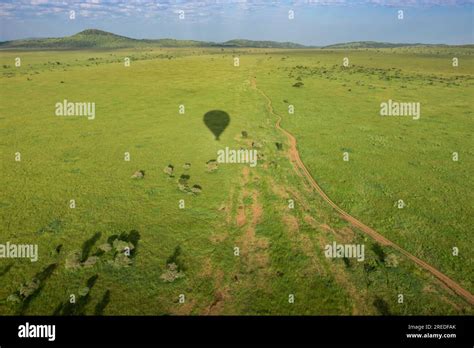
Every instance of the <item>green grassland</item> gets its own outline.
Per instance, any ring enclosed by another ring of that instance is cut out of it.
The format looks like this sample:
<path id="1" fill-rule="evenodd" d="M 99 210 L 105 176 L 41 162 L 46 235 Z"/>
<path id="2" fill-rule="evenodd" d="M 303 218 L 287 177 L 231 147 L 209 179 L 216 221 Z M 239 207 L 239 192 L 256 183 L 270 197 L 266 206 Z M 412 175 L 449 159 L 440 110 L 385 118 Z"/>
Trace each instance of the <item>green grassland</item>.
<path id="1" fill-rule="evenodd" d="M 472 314 L 472 307 L 394 249 L 381 247 L 341 219 L 318 195 L 307 188 L 289 161 L 285 136 L 275 128 L 276 118 L 268 112 L 265 101 L 251 83 L 251 78 L 272 99 L 275 110 L 283 116 L 282 125 L 296 136 L 302 159 L 330 197 L 341 207 L 415 255 L 432 264 L 472 292 L 473 267 L 472 262 L 473 189 L 472 104 L 474 64 L 472 48 L 439 49 L 309 50 L 194 48 L 147 48 L 130 50 L 1 51 L 0 133 L 2 189 L 0 193 L 0 243 L 38 243 L 40 261 L 0 259 L 0 314 L 57 315 L 80 314 L 128 315 L 207 314 L 313 315 Z M 255 169 L 243 164 L 222 164 L 212 173 L 206 163 L 223 147 L 257 148 L 261 157 Z M 389 99 L 422 103 L 421 119 L 378 117 L 380 103 Z M 323 247 L 332 242 L 366 244 L 365 261 L 325 258 Z M 54 116 L 55 104 L 63 100 L 96 102 L 96 118 Z M 203 123 L 203 114 L 216 108 L 230 114 L 230 124 L 217 142 Z M 118 240 L 129 244 L 136 230 L 131 258 L 123 260 L 118 252 L 100 250 Z M 189 175 L 189 184 L 202 186 L 202 193 L 188 194 L 177 187 L 181 174 Z M 180 277 L 171 282 L 163 281 L 170 263 L 177 264 Z M 458 69 L 450 66 L 453 53 L 461 59 Z M 162 171 L 170 163 L 175 167 L 173 178 Z M 137 169 L 146 171 L 143 179 L 130 178 Z M 408 206 L 400 211 L 393 204 L 402 198 Z M 350 57 L 350 67 L 342 68 L 342 57 Z M 350 152 L 350 162 L 342 162 L 342 151 Z M 460 152 L 460 161 L 451 161 L 452 151 Z M 72 293 L 78 297 L 76 305 L 67 304 Z M 295 115 L 288 115 L 287 104 L 295 105 Z M 22 67 L 15 68 L 14 57 L 21 57 Z M 240 56 L 240 67 L 233 66 L 233 56 Z M 451 256 L 452 246 L 460 248 L 459 256 Z M 131 57 L 131 67 L 124 67 L 124 57 Z M 295 209 L 288 209 L 288 199 L 295 199 Z M 185 115 L 178 114 L 179 104 L 185 104 Z M 69 208 L 69 199 L 76 199 L 76 209 Z M 15 162 L 15 152 L 21 152 L 21 162 Z M 131 161 L 124 161 L 124 152 L 130 152 Z M 397 303 L 399 293 L 404 295 L 404 303 Z M 185 209 L 179 209 L 179 200 L 185 200 Z M 240 247 L 240 256 L 234 256 L 234 247 Z M 283 150 L 278 150 L 274 143 L 283 142 Z M 179 294 L 185 294 L 184 304 L 179 301 Z M 85 262 L 79 267 L 75 255 Z M 300 79 L 303 87 L 292 87 Z M 287 301 L 292 293 L 296 302 Z"/>
<path id="2" fill-rule="evenodd" d="M 284 124 L 300 141 L 300 150 L 304 159 L 324 190 L 344 209 L 369 224 L 387 237 L 446 273 L 472 292 L 473 261 L 469 252 L 474 246 L 470 230 L 474 222 L 473 137 L 473 111 L 474 61 L 471 51 L 428 56 L 422 49 L 417 57 L 416 53 L 386 56 L 388 52 L 333 52 L 317 57 L 319 63 L 314 65 L 314 58 L 309 55 L 299 57 L 299 68 L 289 59 L 278 70 L 289 86 L 300 79 L 305 85 L 300 88 L 283 88 L 275 83 L 275 73 L 271 79 L 262 74 L 261 86 L 279 103 L 275 103 L 280 113 L 287 115 Z M 380 103 L 390 99 L 400 101 L 416 101 L 421 103 L 421 118 L 414 121 L 411 117 L 385 118 L 379 116 Z M 289 116 L 283 99 L 295 106 L 296 114 Z M 349 57 L 351 64 L 348 68 L 333 63 Z M 463 65 L 453 69 L 450 61 L 456 55 Z M 408 206 L 399 210 L 394 203 L 401 198 Z M 454 259 L 451 252 L 454 246 L 464 251 Z M 463 155 L 457 163 L 452 160 L 453 151 Z M 350 160 L 345 163 L 341 154 L 349 152 Z"/>

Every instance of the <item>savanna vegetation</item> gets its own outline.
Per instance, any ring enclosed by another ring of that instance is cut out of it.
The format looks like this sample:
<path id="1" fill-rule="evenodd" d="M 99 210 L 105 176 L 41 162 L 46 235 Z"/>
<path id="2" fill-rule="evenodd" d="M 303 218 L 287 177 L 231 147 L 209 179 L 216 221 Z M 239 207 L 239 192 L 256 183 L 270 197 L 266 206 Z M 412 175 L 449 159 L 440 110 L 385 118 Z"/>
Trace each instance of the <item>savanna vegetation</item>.
<path id="1" fill-rule="evenodd" d="M 0 314 L 109 315 L 225 314 L 294 315 L 441 315 L 472 314 L 472 306 L 396 250 L 378 244 L 343 219 L 297 175 L 290 160 L 288 139 L 275 127 L 276 119 L 257 89 L 265 93 L 282 119 L 281 125 L 298 139 L 298 151 L 314 178 L 337 205 L 473 292 L 472 227 L 474 223 L 473 136 L 474 51 L 468 47 L 418 47 L 350 49 L 170 48 L 137 47 L 133 49 L 71 50 L 55 51 L 5 50 L 0 52 L 0 132 L 2 189 L 0 193 L 0 242 L 39 244 L 39 261 L 0 258 Z M 216 163 L 216 152 L 227 147 L 259 150 L 258 166 Z M 421 118 L 379 116 L 380 104 L 388 99 L 421 103 Z M 95 103 L 95 119 L 55 116 L 55 104 L 64 100 Z M 333 242 L 365 245 L 365 260 L 325 257 L 324 246 Z M 209 110 L 225 110 L 231 121 L 217 142 L 202 120 Z M 400 198 L 407 204 L 402 210 L 395 205 Z M 459 58 L 459 67 L 452 67 L 452 57 Z M 14 67 L 16 58 L 21 57 L 21 67 Z M 76 296 L 76 304 L 70 304 L 71 293 Z M 459 153 L 459 161 L 453 161 L 452 153 Z M 349 153 L 349 161 L 343 161 L 343 152 Z M 459 249 L 459 255 L 453 256 L 453 246 Z M 124 65 L 125 57 L 130 59 L 130 67 Z M 350 66 L 341 65 L 346 56 Z M 287 113 L 291 104 L 295 113 Z"/>

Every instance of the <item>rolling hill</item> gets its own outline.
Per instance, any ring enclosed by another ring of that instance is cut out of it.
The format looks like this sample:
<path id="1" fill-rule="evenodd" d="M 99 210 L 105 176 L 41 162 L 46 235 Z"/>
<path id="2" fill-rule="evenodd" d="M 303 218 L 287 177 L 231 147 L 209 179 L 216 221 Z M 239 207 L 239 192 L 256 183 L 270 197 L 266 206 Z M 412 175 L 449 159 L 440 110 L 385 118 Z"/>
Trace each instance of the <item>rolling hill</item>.
<path id="1" fill-rule="evenodd" d="M 134 39 L 104 31 L 95 29 L 87 29 L 74 35 L 61 38 L 26 39 L 0 42 L 0 48 L 7 49 L 73 49 L 96 48 L 106 49 L 121 48 L 148 47 L 244 47 L 267 48 L 303 48 L 306 46 L 290 42 L 259 41 L 245 40 L 232 40 L 221 43 L 208 42 L 204 41 L 168 39 L 170 38 L 151 40 L 153 39 Z"/>
<path id="2" fill-rule="evenodd" d="M 96 29 L 88 29 L 73 35 L 60 38 L 37 38 L 16 40 L 0 42 L 0 49 L 110 49 L 127 48 L 150 47 L 211 47 L 234 48 L 277 48 L 288 49 L 317 48 L 317 46 L 307 46 L 291 42 L 284 42 L 238 39 L 234 39 L 219 43 L 214 42 L 190 40 L 180 40 L 167 38 L 159 39 L 135 39 Z M 449 47 L 446 45 L 434 45 L 418 43 L 393 43 L 369 41 L 360 41 L 356 42 L 339 43 L 318 48 L 328 49 L 355 49 L 378 48 L 389 48 L 423 46 L 440 46 Z"/>
<path id="3" fill-rule="evenodd" d="M 361 49 L 370 48 L 396 48 L 400 47 L 421 46 L 445 46 L 447 45 L 434 44 L 412 43 L 390 43 L 386 42 L 364 41 L 359 41 L 355 42 L 340 43 L 331 45 L 329 45 L 322 48 L 329 49 L 354 49 L 363 48 Z"/>

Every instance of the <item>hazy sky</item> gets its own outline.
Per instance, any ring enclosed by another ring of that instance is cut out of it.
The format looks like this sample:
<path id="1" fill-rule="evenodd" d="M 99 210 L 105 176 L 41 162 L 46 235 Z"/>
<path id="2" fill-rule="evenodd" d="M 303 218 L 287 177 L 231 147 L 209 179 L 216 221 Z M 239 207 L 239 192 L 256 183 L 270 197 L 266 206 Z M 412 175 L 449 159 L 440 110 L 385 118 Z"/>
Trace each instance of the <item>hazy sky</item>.
<path id="1" fill-rule="evenodd" d="M 57 37 L 71 35 L 88 28 L 95 28 L 134 38 L 162 38 L 191 39 L 220 42 L 237 38 L 261 40 L 290 41 L 310 45 L 321 45 L 352 41 L 371 41 L 436 43 L 459 44 L 474 43 L 473 35 L 474 0 L 283 0 L 275 1 L 265 0 L 202 0 L 190 1 L 176 0 L 172 1 L 128 0 L 85 0 L 81 1 L 49 0 L 0 0 L 0 41 L 34 37 Z M 71 9 L 75 11 L 77 17 L 73 20 L 69 18 Z M 398 19 L 398 10 L 403 10 L 403 20 Z M 289 20 L 289 11 L 294 11 L 294 18 Z M 180 14 L 184 14 L 184 19 L 180 19 Z"/>

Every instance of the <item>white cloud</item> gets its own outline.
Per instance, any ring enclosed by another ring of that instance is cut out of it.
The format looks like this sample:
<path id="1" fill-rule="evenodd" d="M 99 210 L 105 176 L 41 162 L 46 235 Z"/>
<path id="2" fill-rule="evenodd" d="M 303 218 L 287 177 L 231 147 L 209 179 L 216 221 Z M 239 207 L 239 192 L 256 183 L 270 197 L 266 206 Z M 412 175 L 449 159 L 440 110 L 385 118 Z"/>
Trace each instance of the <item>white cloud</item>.
<path id="1" fill-rule="evenodd" d="M 58 13 L 72 9 L 82 9 L 85 16 L 100 16 L 106 13 L 110 16 L 117 17 L 124 16 L 153 17 L 157 16 L 164 17 L 175 17 L 175 13 L 180 10 L 185 11 L 187 20 L 195 18 L 219 14 L 223 12 L 230 14 L 234 11 L 239 14 L 269 8 L 282 8 L 312 6 L 345 6 L 354 5 L 400 7 L 454 6 L 474 4 L 474 0 L 282 0 L 278 1 L 262 0 L 179 0 L 78 0 L 28 0 L 4 1 L 0 0 L 0 17 L 12 17 L 23 18 L 31 16 L 61 15 Z"/>

